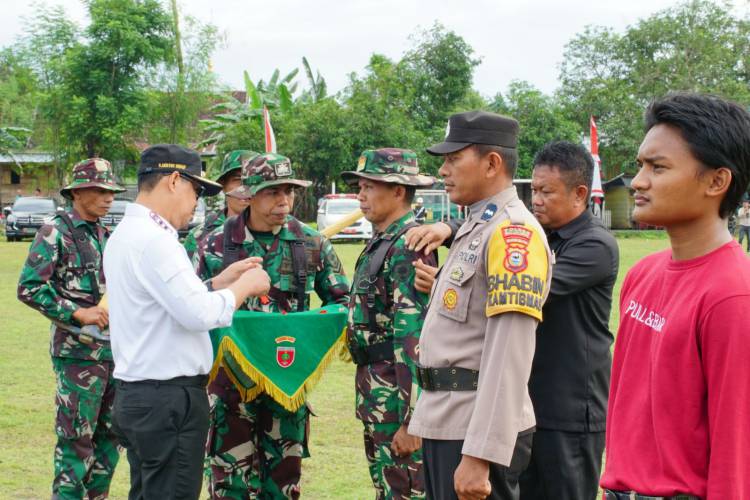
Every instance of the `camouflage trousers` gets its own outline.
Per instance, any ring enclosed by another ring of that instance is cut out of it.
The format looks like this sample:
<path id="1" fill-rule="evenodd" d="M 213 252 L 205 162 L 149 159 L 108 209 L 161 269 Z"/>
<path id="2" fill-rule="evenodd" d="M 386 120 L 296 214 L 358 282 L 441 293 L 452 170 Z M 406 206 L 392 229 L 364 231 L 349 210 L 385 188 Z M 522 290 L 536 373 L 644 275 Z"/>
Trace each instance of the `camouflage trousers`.
<path id="1" fill-rule="evenodd" d="M 420 449 L 407 457 L 397 457 L 391 450 L 391 445 L 393 438 L 400 427 L 400 423 L 374 423 L 364 422 L 364 445 L 366 457 L 368 461 L 370 475 L 376 491 L 377 500 L 406 499 L 424 499 L 424 476 L 422 462 L 422 453 Z"/>
<path id="2" fill-rule="evenodd" d="M 301 459 L 308 457 L 309 411 L 305 405 L 295 412 L 289 412 L 264 393 L 251 402 L 243 403 L 239 394 L 222 369 L 216 379 L 209 385 L 210 425 L 207 447 L 207 469 L 209 492 L 212 499 L 229 499 L 234 500 L 255 499 L 300 498 Z"/>
<path id="3" fill-rule="evenodd" d="M 100 499 L 107 498 L 111 480 L 119 458 L 118 443 L 112 428 L 112 412 L 114 397 L 113 363 L 109 361 L 87 361 L 69 358 L 52 357 L 52 365 L 57 379 L 55 428 L 57 439 L 54 455 L 53 499 Z"/>

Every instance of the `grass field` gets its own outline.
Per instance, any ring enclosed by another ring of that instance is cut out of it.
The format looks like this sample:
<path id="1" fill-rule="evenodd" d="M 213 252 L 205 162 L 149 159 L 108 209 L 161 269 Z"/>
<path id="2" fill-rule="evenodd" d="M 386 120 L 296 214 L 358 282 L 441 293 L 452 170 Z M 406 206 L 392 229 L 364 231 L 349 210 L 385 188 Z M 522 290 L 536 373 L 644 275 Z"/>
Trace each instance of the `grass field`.
<path id="1" fill-rule="evenodd" d="M 0 338 L 0 456 L 0 499 L 36 499 L 49 498 L 52 473 L 52 452 L 54 444 L 53 409 L 55 384 L 48 353 L 49 329 L 48 321 L 16 300 L 16 282 L 28 248 L 28 241 L 21 243 L 0 243 L 0 317 L 3 323 Z M 369 499 L 373 496 L 363 451 L 360 423 L 354 418 L 353 366 L 336 361 L 310 397 L 317 417 L 312 420 L 311 447 L 312 457 L 304 462 L 303 496 L 313 499 Z M 614 298 L 617 304 L 622 277 L 635 261 L 647 254 L 665 248 L 668 243 L 661 235 L 636 238 L 628 236 L 618 239 L 621 255 L 620 273 Z M 114 479 L 111 495 L 112 499 L 126 499 L 128 489 L 128 468 L 124 453 Z M 358 244 L 337 244 L 336 249 L 344 264 L 347 274 L 351 275 L 356 258 L 362 246 Z M 611 320 L 612 329 L 617 328 L 618 312 L 615 306 Z"/>

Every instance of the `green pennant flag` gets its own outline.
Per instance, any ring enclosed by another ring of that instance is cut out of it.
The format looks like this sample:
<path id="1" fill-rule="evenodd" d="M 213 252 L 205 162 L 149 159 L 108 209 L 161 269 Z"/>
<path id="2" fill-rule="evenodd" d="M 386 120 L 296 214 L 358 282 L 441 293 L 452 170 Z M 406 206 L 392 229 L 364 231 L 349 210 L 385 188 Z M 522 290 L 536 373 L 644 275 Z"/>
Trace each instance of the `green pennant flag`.
<path id="1" fill-rule="evenodd" d="M 244 402 L 250 401 L 264 392 L 290 411 L 295 411 L 304 403 L 306 395 L 317 383 L 334 356 L 345 347 L 345 328 L 348 315 L 347 308 L 342 305 L 330 305 L 316 310 L 289 314 L 241 311 L 235 312 L 231 327 L 216 329 L 210 332 L 215 360 L 209 378 L 214 379 L 220 367 L 224 369 L 240 392 Z"/>

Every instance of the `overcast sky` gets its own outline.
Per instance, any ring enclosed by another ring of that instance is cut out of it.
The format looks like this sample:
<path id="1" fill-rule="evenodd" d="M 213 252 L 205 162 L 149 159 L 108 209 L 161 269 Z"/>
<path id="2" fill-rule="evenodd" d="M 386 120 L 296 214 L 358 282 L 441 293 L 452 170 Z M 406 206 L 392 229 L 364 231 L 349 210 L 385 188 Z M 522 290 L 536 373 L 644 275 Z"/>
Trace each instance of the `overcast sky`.
<path id="1" fill-rule="evenodd" d="M 408 36 L 438 21 L 461 36 L 472 46 L 482 62 L 475 72 L 474 87 L 487 97 L 505 90 L 510 81 L 516 79 L 526 80 L 547 93 L 555 90 L 565 44 L 587 25 L 604 25 L 620 30 L 655 12 L 679 4 L 674 0 L 625 0 L 615 1 L 579 0 L 534 0 L 530 1 L 470 0 L 459 1 L 437 0 L 275 0 L 265 1 L 241 0 L 178 0 L 182 14 L 194 16 L 216 25 L 225 35 L 226 43 L 213 57 L 213 66 L 223 82 L 234 88 L 242 88 L 242 70 L 248 70 L 253 80 L 268 78 L 277 66 L 283 74 L 300 65 L 302 56 L 306 56 L 314 69 L 320 70 L 332 93 L 341 89 L 347 84 L 347 75 L 352 72 L 361 72 L 374 51 L 397 60 L 411 45 Z M 22 31 L 22 17 L 33 17 L 33 7 L 27 3 L 13 0 L 0 0 L 3 11 L 3 28 L 0 32 L 0 46 L 9 45 Z M 49 5 L 63 5 L 69 17 L 82 25 L 86 24 L 86 12 L 81 0 L 44 0 Z M 750 4 L 747 0 L 732 0 L 738 12 L 747 13 Z M 307 83 L 303 76 L 300 85 Z"/>

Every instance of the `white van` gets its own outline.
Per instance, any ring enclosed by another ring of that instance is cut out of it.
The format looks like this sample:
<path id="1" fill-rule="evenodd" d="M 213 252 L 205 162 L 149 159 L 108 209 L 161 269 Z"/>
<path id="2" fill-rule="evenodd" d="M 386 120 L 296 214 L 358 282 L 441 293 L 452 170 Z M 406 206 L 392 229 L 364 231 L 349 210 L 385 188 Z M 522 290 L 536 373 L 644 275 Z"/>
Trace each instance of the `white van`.
<path id="1" fill-rule="evenodd" d="M 359 209 L 359 202 L 354 194 L 329 194 L 319 200 L 319 204 L 317 218 L 317 226 L 319 232 L 327 227 L 333 225 L 347 215 Z M 372 236 L 373 232 L 371 223 L 362 217 L 351 225 L 331 237 L 332 240 L 369 240 Z"/>

